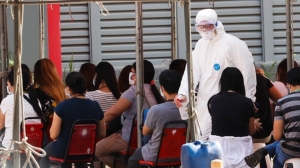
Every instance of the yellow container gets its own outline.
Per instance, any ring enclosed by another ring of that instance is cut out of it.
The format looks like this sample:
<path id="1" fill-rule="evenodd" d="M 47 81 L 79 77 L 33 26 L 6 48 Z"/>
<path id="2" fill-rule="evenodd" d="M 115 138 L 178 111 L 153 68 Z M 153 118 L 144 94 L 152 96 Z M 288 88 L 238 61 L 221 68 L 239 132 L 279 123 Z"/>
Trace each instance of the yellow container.
<path id="1" fill-rule="evenodd" d="M 216 160 L 212 160 L 211 163 L 211 168 L 223 168 L 223 161 L 219 159 L 214 159 Z"/>

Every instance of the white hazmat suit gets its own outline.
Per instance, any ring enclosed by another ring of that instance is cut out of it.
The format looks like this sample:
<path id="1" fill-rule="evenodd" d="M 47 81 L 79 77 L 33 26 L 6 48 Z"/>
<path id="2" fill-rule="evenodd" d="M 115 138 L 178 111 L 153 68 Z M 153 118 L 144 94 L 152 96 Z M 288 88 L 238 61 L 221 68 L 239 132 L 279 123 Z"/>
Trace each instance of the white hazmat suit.
<path id="1" fill-rule="evenodd" d="M 192 53 L 193 65 L 193 74 L 194 86 L 195 88 L 199 81 L 197 100 L 195 109 L 197 110 L 197 116 L 200 126 L 201 133 L 200 140 L 207 140 L 212 128 L 211 123 L 211 117 L 208 111 L 207 104 L 208 101 L 211 97 L 219 92 L 219 81 L 223 70 L 227 67 L 236 67 L 242 72 L 246 91 L 246 96 L 255 102 L 256 82 L 255 68 L 253 63 L 254 61 L 252 55 L 245 42 L 236 37 L 226 33 L 223 24 L 217 20 L 217 15 L 215 11 L 211 9 L 206 9 L 199 11 L 196 17 L 196 25 L 205 22 L 214 23 L 216 34 L 212 38 L 210 33 L 208 36 L 203 35 L 203 32 L 199 32 L 202 37 L 196 44 L 195 48 Z M 186 95 L 188 104 L 188 94 L 187 67 L 186 67 L 178 94 Z M 197 133 L 200 133 L 199 129 Z"/>

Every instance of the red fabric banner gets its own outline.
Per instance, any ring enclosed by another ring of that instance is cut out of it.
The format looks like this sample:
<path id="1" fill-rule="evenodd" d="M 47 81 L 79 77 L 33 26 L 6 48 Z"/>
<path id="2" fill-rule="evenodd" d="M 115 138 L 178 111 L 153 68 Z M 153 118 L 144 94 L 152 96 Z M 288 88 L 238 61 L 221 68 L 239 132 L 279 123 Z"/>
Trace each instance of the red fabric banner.
<path id="1" fill-rule="evenodd" d="M 61 51 L 61 41 L 60 22 L 60 4 L 53 4 L 51 5 L 47 5 L 48 26 L 48 52 L 49 58 L 55 65 L 58 73 L 61 78 L 62 76 L 62 70 Z"/>

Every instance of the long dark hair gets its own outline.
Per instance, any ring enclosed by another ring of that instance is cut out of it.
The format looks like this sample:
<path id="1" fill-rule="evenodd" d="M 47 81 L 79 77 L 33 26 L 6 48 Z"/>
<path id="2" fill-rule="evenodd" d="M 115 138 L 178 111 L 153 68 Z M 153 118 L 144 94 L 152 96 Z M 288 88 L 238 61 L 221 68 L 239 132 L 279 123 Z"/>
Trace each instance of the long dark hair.
<path id="1" fill-rule="evenodd" d="M 182 77 L 183 75 L 185 70 L 186 64 L 187 63 L 186 60 L 182 59 L 177 59 L 173 60 L 170 64 L 169 67 L 170 70 L 174 70 L 178 72 Z"/>
<path id="2" fill-rule="evenodd" d="M 44 58 L 37 61 L 34 66 L 34 87 L 39 88 L 55 101 L 57 103 L 59 103 L 67 98 L 65 93 L 63 81 L 61 79 L 58 74 L 54 64 L 51 60 L 47 58 Z"/>
<path id="3" fill-rule="evenodd" d="M 286 86 L 287 82 L 287 78 L 286 80 L 287 72 L 287 60 L 286 58 L 280 62 L 277 68 L 276 75 L 276 81 L 279 81 L 285 84 Z M 297 67 L 298 66 L 297 62 L 294 61 L 294 67 Z"/>
<path id="4" fill-rule="evenodd" d="M 153 93 L 158 104 L 165 102 L 159 92 L 157 88 L 153 82 L 151 85 L 151 81 L 153 80 L 155 74 L 155 70 L 153 65 L 150 61 L 146 60 L 144 60 L 144 83 L 146 84 L 150 84 L 151 86 L 152 93 Z M 132 65 L 135 70 L 136 70 L 136 62 Z"/>
<path id="5" fill-rule="evenodd" d="M 94 88 L 93 81 L 95 74 L 95 68 L 96 66 L 94 64 L 90 63 L 86 63 L 82 64 L 79 71 L 84 77 L 86 81 L 87 92 L 88 91 L 92 91 L 96 90 Z"/>
<path id="6" fill-rule="evenodd" d="M 243 76 L 239 69 L 238 69 L 234 67 L 226 67 L 222 73 L 220 81 L 220 91 L 222 92 L 226 92 L 229 90 L 231 90 L 237 93 L 241 94 L 245 96 L 245 88 L 244 83 Z"/>
<path id="7" fill-rule="evenodd" d="M 113 67 L 110 63 L 106 62 L 100 62 L 96 67 L 95 71 L 96 75 L 95 88 L 95 90 L 100 88 L 99 87 L 100 83 L 103 81 L 105 82 L 107 86 L 110 90 L 115 98 L 118 99 L 119 99 L 121 95 L 119 90 L 118 87 L 116 78 L 115 71 Z"/>
<path id="8" fill-rule="evenodd" d="M 118 87 L 121 93 L 123 93 L 128 89 L 130 88 L 129 79 L 129 74 L 131 71 L 132 65 L 128 65 L 126 66 L 121 70 L 118 80 Z"/>

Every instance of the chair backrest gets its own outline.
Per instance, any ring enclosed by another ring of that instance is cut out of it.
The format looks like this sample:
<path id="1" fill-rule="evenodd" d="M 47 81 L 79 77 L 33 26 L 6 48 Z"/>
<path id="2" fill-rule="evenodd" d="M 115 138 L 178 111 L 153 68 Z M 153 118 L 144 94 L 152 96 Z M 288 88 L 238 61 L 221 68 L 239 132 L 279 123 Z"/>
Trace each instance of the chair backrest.
<path id="1" fill-rule="evenodd" d="M 44 125 L 45 121 L 40 117 L 27 117 L 29 118 L 25 118 L 25 120 L 41 120 L 41 122 L 25 122 L 25 127 L 26 135 L 28 138 L 27 142 L 32 145 L 36 147 L 42 148 L 43 143 Z M 21 123 L 20 139 L 24 138 L 23 137 L 23 132 L 22 125 Z"/>
<path id="2" fill-rule="evenodd" d="M 136 114 L 133 118 L 131 130 L 130 135 L 129 141 L 127 149 L 126 155 L 129 155 L 130 151 L 134 151 L 136 150 L 138 146 L 137 139 L 138 135 L 137 134 L 137 129 L 138 129 L 137 125 Z"/>
<path id="3" fill-rule="evenodd" d="M 186 121 L 182 120 L 178 121 L 170 121 L 166 123 L 164 127 L 162 132 L 161 137 L 156 163 L 157 165 L 157 162 L 165 162 L 180 161 L 181 146 L 185 143 L 186 143 L 187 123 Z"/>
<path id="4" fill-rule="evenodd" d="M 37 147 L 42 148 L 43 141 L 44 125 L 43 123 L 29 122 L 31 123 L 25 123 L 26 137 L 27 135 L 28 139 L 27 142 L 33 146 Z M 22 140 L 23 136 L 23 130 L 20 134 L 20 137 Z"/>
<path id="5" fill-rule="evenodd" d="M 82 158 L 86 161 L 92 161 L 95 152 L 95 148 L 97 133 L 97 127 L 98 123 L 96 120 L 90 119 L 92 120 L 78 120 L 74 122 L 73 127 L 69 141 L 67 152 L 65 159 L 76 158 L 76 160 L 80 160 L 80 158 Z"/>

